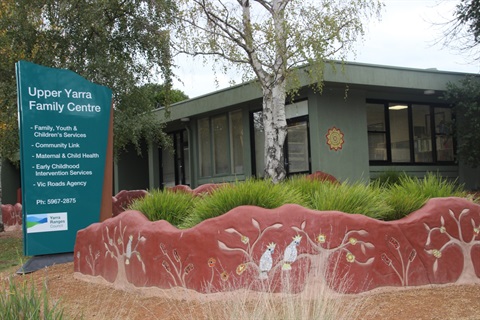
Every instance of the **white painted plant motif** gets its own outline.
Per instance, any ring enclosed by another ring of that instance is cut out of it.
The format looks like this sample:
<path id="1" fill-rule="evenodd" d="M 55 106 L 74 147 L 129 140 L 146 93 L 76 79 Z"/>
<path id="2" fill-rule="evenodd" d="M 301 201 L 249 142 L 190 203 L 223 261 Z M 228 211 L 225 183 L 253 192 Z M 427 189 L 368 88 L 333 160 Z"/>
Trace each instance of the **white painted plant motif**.
<path id="1" fill-rule="evenodd" d="M 283 262 L 282 270 L 291 270 L 291 263 L 295 262 L 295 261 L 297 257 L 297 247 L 300 243 L 303 236 L 297 235 L 293 237 L 293 241 L 285 248 Z"/>
<path id="2" fill-rule="evenodd" d="M 187 288 L 186 277 L 194 270 L 194 266 L 191 262 L 184 267 L 185 261 L 182 260 L 176 248 L 172 249 L 172 258 L 170 255 L 164 243 L 160 243 L 160 248 L 164 258 L 162 262 L 162 266 L 169 275 L 173 282 L 173 286 L 181 286 Z"/>
<path id="3" fill-rule="evenodd" d="M 425 250 L 428 254 L 434 256 L 435 260 L 432 266 L 433 273 L 437 273 L 439 261 L 442 257 L 442 254 L 445 249 L 451 246 L 456 246 L 461 252 L 463 256 L 463 270 L 456 282 L 462 284 L 467 283 L 478 282 L 479 278 L 475 276 L 475 270 L 472 259 L 472 249 L 476 246 L 480 246 L 480 218 L 477 223 L 474 218 L 470 216 L 470 230 L 468 230 L 461 222 L 471 214 L 469 209 L 463 209 L 457 217 L 453 211 L 449 209 L 449 214 L 455 225 L 453 229 L 459 236 L 455 236 L 451 230 L 447 229 L 445 222 L 445 218 L 441 215 L 440 220 L 440 225 L 432 227 L 424 223 L 424 225 L 428 233 L 425 245 Z M 431 247 L 432 238 L 437 234 L 444 234 L 448 239 L 444 244 L 439 247 Z"/>
<path id="4" fill-rule="evenodd" d="M 92 275 L 96 275 L 95 266 L 96 268 L 96 263 L 98 259 L 100 256 L 100 252 L 101 251 L 97 250 L 94 255 L 93 252 L 92 247 L 93 246 L 89 245 L 89 255 L 85 258 L 87 263 L 91 269 Z M 79 257 L 80 251 L 77 254 Z"/>
<path id="5" fill-rule="evenodd" d="M 260 271 L 259 278 L 262 279 L 267 279 L 268 277 L 268 273 L 272 268 L 273 264 L 273 260 L 272 255 L 274 252 L 276 245 L 276 244 L 272 242 L 273 243 L 269 243 L 265 251 L 262 255 L 260 259 L 259 266 Z"/>
<path id="6" fill-rule="evenodd" d="M 394 261 L 390 258 L 388 254 L 382 252 L 381 258 L 383 262 L 393 270 L 399 279 L 402 286 L 408 286 L 409 276 L 409 269 L 411 264 L 417 256 L 417 253 L 415 249 L 412 249 L 409 254 L 407 259 L 406 264 L 404 259 L 403 252 L 401 252 L 401 246 L 398 240 L 393 237 L 389 237 L 387 245 L 391 248 L 393 248 L 395 253 L 398 257 L 396 260 L 398 265 L 396 265 Z"/>

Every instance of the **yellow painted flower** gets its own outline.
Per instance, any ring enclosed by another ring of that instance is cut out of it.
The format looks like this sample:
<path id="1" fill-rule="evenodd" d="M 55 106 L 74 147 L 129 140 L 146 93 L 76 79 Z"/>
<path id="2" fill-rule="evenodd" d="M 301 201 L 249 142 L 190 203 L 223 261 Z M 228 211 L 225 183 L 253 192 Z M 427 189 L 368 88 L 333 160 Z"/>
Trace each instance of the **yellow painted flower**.
<path id="1" fill-rule="evenodd" d="M 246 236 L 242 235 L 241 238 L 241 242 L 245 244 L 247 244 L 249 242 L 249 238 Z"/>
<path id="2" fill-rule="evenodd" d="M 242 263 L 243 264 L 238 265 L 236 269 L 236 273 L 239 275 L 240 275 L 245 271 L 247 267 L 246 264 Z"/>
<path id="3" fill-rule="evenodd" d="M 351 253 L 349 252 L 348 254 L 347 252 L 346 259 L 349 263 L 353 263 L 355 260 L 355 256 Z"/>
<path id="4" fill-rule="evenodd" d="M 435 256 L 433 257 L 440 258 L 442 257 L 442 255 L 441 251 L 440 251 L 436 249 L 432 250 L 432 254 Z"/>
<path id="5" fill-rule="evenodd" d="M 441 228 L 440 226 L 440 231 L 441 233 L 445 233 L 446 231 L 446 229 L 443 225 Z"/>
<path id="6" fill-rule="evenodd" d="M 211 268 L 215 266 L 216 262 L 216 259 L 212 257 L 210 258 L 209 258 L 208 262 L 208 266 Z"/>
<path id="7" fill-rule="evenodd" d="M 325 234 L 322 234 L 318 235 L 316 239 L 318 243 L 325 243 L 326 239 L 326 235 Z"/>
<path id="8" fill-rule="evenodd" d="M 223 271 L 220 276 L 221 276 L 221 280 L 226 281 L 228 280 L 229 276 L 227 272 L 225 271 Z"/>
<path id="9" fill-rule="evenodd" d="M 352 237 L 350 238 L 349 239 L 349 243 L 352 245 L 356 245 L 357 241 L 357 239 Z"/>
<path id="10" fill-rule="evenodd" d="M 480 232 L 480 227 L 478 228 L 474 228 L 474 232 L 477 236 Z"/>

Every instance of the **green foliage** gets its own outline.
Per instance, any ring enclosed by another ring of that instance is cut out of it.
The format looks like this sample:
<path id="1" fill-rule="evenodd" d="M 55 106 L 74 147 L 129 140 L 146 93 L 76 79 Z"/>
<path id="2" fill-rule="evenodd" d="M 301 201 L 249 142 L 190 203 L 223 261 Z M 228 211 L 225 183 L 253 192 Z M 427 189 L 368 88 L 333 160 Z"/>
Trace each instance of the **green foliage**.
<path id="1" fill-rule="evenodd" d="M 427 173 L 427 175 L 422 179 L 405 175 L 401 176 L 399 183 L 392 185 L 384 191 L 384 195 L 387 203 L 393 210 L 391 213 L 383 217 L 384 220 L 394 220 L 402 218 L 414 211 L 418 210 L 425 204 L 428 199 L 439 197 L 449 197 L 453 196 L 460 197 L 466 197 L 467 194 L 462 187 L 437 174 L 431 173 Z"/>
<path id="2" fill-rule="evenodd" d="M 474 36 L 474 41 L 476 44 L 480 43 L 480 2 L 477 0 L 461 0 L 459 4 L 457 4 L 454 14 L 459 25 L 466 25 L 468 32 Z"/>
<path id="3" fill-rule="evenodd" d="M 172 76 L 171 67 L 170 41 L 168 29 L 176 12 L 175 3 L 169 0 L 82 1 L 36 0 L 5 0 L 0 3 L 0 156 L 17 162 L 18 139 L 15 73 L 14 63 L 22 59 L 50 67 L 69 69 L 94 82 L 110 87 L 113 91 L 116 111 L 123 111 L 122 115 L 115 118 L 114 126 L 127 127 L 124 120 L 128 117 L 145 114 L 145 105 L 123 98 L 133 92 L 138 84 L 151 82 L 152 74 L 160 75 L 165 81 L 165 86 L 170 89 Z M 123 132 L 134 144 L 142 138 L 149 140 L 154 134 L 142 137 L 147 132 L 158 133 L 161 121 L 144 116 L 140 116 L 135 119 L 136 133 L 124 132 L 117 128 L 114 140 L 124 141 Z M 123 150 L 121 145 L 115 150 Z"/>
<path id="4" fill-rule="evenodd" d="M 0 284 L 0 320 L 13 320 L 22 319 L 41 320 L 63 319 L 63 308 L 58 305 L 58 302 L 50 306 L 46 284 L 45 282 L 41 292 L 38 292 L 33 283 L 29 284 L 24 281 L 20 284 L 15 284 L 11 278 L 7 281 L 3 281 Z"/>
<path id="5" fill-rule="evenodd" d="M 392 170 L 388 170 L 390 171 L 385 171 L 383 172 L 376 178 L 373 181 L 377 183 L 381 186 L 385 187 L 400 183 L 400 178 L 406 173 L 397 171 Z"/>
<path id="6" fill-rule="evenodd" d="M 168 147 L 171 143 L 164 131 L 165 123 L 152 116 L 151 111 L 161 106 L 167 107 L 176 102 L 184 100 L 189 98 L 182 91 L 174 89 L 169 89 L 164 85 L 150 83 L 139 87 L 135 87 L 126 94 L 119 96 L 119 104 L 115 111 L 114 130 L 115 141 L 114 142 L 115 154 L 119 154 L 130 145 L 134 146 L 138 154 L 142 152 L 141 143 L 143 139 L 147 142 Z"/>
<path id="7" fill-rule="evenodd" d="M 129 209 L 136 210 L 144 213 L 150 221 L 165 220 L 175 226 L 180 225 L 188 214 L 191 212 L 194 204 L 194 198 L 192 194 L 183 192 L 175 192 L 167 190 L 153 190 L 150 194 L 142 198 L 135 200 L 129 207 Z"/>
<path id="8" fill-rule="evenodd" d="M 224 214 L 236 207 L 244 205 L 249 205 L 272 209 L 287 204 L 297 204 L 314 210 L 325 211 L 338 211 L 355 214 L 361 214 L 380 220 L 394 220 L 399 219 L 421 208 L 428 199 L 439 197 L 466 197 L 467 194 L 462 187 L 437 174 L 429 173 L 422 179 L 408 176 L 404 173 L 392 175 L 399 179 L 394 183 L 386 183 L 379 180 L 366 184 L 359 182 L 351 184 L 347 182 L 339 183 L 306 179 L 302 176 L 297 176 L 278 184 L 274 184 L 268 180 L 252 179 L 231 184 L 226 184 L 201 197 L 195 197 L 188 193 L 154 190 L 149 196 L 135 201 L 129 208 L 142 212 L 152 221 L 163 219 L 180 228 L 190 228 L 207 219 L 216 217 Z"/>
<path id="9" fill-rule="evenodd" d="M 444 94 L 443 98 L 448 101 L 453 105 L 453 110 L 456 115 L 454 133 L 457 143 L 456 147 L 458 156 L 461 161 L 473 167 L 478 167 L 480 163 L 480 78 L 476 77 L 467 77 L 457 84 L 453 83 L 448 83 L 446 92 Z"/>
<path id="10" fill-rule="evenodd" d="M 351 213 L 362 214 L 374 218 L 380 219 L 392 210 L 383 199 L 382 191 L 377 184 L 373 184 L 367 185 L 359 182 L 352 184 L 346 182 L 339 184 L 334 184 L 326 182 L 314 182 L 311 186 L 315 189 L 312 193 L 309 207 L 315 210 L 324 211 L 341 211 L 347 213 Z"/>
<path id="11" fill-rule="evenodd" d="M 233 184 L 229 184 L 214 190 L 211 194 L 198 200 L 193 211 L 185 220 L 181 227 L 184 228 L 189 228 L 207 219 L 219 216 L 238 206 L 245 205 L 252 205 L 269 209 L 276 208 L 289 203 L 305 205 L 305 199 L 297 190 L 290 188 L 285 184 L 274 184 L 267 180 L 261 180 L 249 179 L 243 182 L 237 182 Z"/>
<path id="12" fill-rule="evenodd" d="M 0 271 L 7 269 L 14 266 L 18 266 L 24 258 L 21 253 L 23 249 L 23 242 L 21 238 L 5 237 L 0 239 Z"/>

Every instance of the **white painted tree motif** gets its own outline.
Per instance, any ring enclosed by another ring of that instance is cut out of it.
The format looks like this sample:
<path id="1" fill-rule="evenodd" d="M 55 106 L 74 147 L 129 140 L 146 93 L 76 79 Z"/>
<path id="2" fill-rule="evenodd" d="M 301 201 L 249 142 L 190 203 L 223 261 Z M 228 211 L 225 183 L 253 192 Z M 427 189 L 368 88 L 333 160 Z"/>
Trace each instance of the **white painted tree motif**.
<path id="1" fill-rule="evenodd" d="M 192 272 L 194 268 L 194 264 L 190 263 L 184 267 L 183 265 L 186 261 L 183 261 L 178 253 L 177 249 L 174 248 L 172 251 L 173 261 L 166 247 L 163 243 L 160 243 L 160 248 L 163 255 L 165 259 L 162 262 L 162 266 L 170 276 L 173 282 L 173 286 L 181 286 L 187 288 L 186 281 L 186 276 Z"/>
<path id="2" fill-rule="evenodd" d="M 104 241 L 105 253 L 105 257 L 109 256 L 113 259 L 116 259 L 118 270 L 114 285 L 123 284 L 127 283 L 126 270 L 126 265 L 130 265 L 130 258 L 134 255 L 141 264 L 143 273 L 145 273 L 145 265 L 140 254 L 137 250 L 138 245 L 146 241 L 146 238 L 139 233 L 135 241 L 133 235 L 129 235 L 127 244 L 125 244 L 126 225 L 123 229 L 120 221 L 119 225 L 114 227 L 112 235 L 108 226 L 105 227 L 105 231 L 102 235 L 102 240 Z"/>
<path id="3" fill-rule="evenodd" d="M 300 227 L 292 226 L 291 228 L 299 233 L 304 234 L 308 242 L 316 252 L 329 255 L 339 251 L 345 253 L 345 259 L 350 263 L 355 263 L 361 265 L 370 265 L 374 260 L 374 256 L 364 261 L 359 260 L 348 248 L 358 245 L 365 256 L 366 254 L 366 248 L 370 249 L 375 248 L 373 244 L 369 242 L 357 239 L 355 236 L 367 236 L 368 232 L 364 230 L 354 230 L 346 231 L 340 244 L 335 247 L 324 247 L 324 243 L 328 243 L 327 235 L 320 230 L 320 233 L 312 239 L 309 234 L 305 231 L 306 221 L 303 221 Z M 298 258 L 305 256 L 310 257 L 313 255 L 307 254 L 298 255 Z"/>
<path id="4" fill-rule="evenodd" d="M 463 219 L 467 219 L 470 212 L 470 209 L 463 209 L 457 217 L 453 211 L 449 209 L 449 214 L 451 218 L 456 226 L 456 232 L 458 233 L 458 237 L 452 236 L 452 231 L 445 226 L 445 219 L 442 215 L 440 218 L 440 226 L 429 227 L 425 222 L 424 225 L 428 233 L 425 245 L 425 250 L 429 255 L 433 255 L 436 259 L 432 267 L 434 273 L 438 272 L 438 261 L 442 258 L 442 254 L 445 249 L 451 246 L 455 246 L 460 250 L 463 255 L 463 269 L 459 277 L 456 282 L 462 284 L 472 283 L 472 281 L 478 282 L 479 279 L 475 276 L 475 270 L 472 259 L 472 248 L 480 245 L 480 221 L 476 222 L 471 216 L 470 221 L 471 229 L 467 231 L 461 223 Z M 440 248 L 431 248 L 432 237 L 436 234 L 444 234 L 449 239 Z"/>
<path id="5" fill-rule="evenodd" d="M 100 255 L 100 251 L 98 249 L 93 255 L 92 247 L 93 246 L 89 245 L 89 255 L 85 258 L 87 263 L 91 269 L 92 275 L 96 275 L 95 266 L 96 268 L 96 263 L 101 254 Z M 79 251 L 78 253 L 80 253 Z"/>
<path id="6" fill-rule="evenodd" d="M 12 224 L 12 226 L 17 226 L 21 225 L 21 220 L 22 214 L 21 209 L 19 210 L 14 206 L 12 206 L 12 210 L 10 212 L 10 221 Z"/>
<path id="7" fill-rule="evenodd" d="M 411 264 L 417 256 L 417 253 L 415 249 L 412 249 L 409 254 L 406 265 L 403 258 L 403 254 L 400 250 L 401 246 L 397 239 L 391 236 L 388 240 L 388 246 L 393 248 L 398 256 L 397 262 L 401 265 L 397 267 L 394 262 L 386 253 L 382 253 L 381 258 L 384 263 L 388 266 L 393 269 L 400 281 L 402 286 L 408 286 L 409 274 L 409 269 Z"/>
<path id="8" fill-rule="evenodd" d="M 258 232 L 256 239 L 252 242 L 249 238 L 234 228 L 229 228 L 224 231 L 228 233 L 236 234 L 240 237 L 241 247 L 235 247 L 233 248 L 226 245 L 226 244 L 219 240 L 218 241 L 219 248 L 225 251 L 238 251 L 242 253 L 245 257 L 246 261 L 237 267 L 237 273 L 238 275 L 240 270 L 242 274 L 249 266 L 254 268 L 261 274 L 260 262 L 257 264 L 253 255 L 254 250 L 257 245 L 261 239 L 267 231 L 281 228 L 284 224 L 278 223 L 269 226 L 262 230 L 258 221 L 252 218 L 252 224 Z M 276 265 L 272 267 L 273 269 Z M 273 265 L 273 259 L 272 262 Z"/>

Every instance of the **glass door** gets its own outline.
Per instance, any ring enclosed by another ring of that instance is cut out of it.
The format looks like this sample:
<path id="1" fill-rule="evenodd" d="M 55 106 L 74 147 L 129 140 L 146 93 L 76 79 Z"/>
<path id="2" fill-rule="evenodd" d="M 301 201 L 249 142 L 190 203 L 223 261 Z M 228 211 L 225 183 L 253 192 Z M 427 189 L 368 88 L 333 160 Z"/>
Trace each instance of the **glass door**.
<path id="1" fill-rule="evenodd" d="M 190 185 L 189 156 L 189 152 L 188 135 L 186 130 L 183 130 L 175 132 L 169 134 L 173 145 L 172 149 L 162 148 L 159 150 L 161 159 L 160 164 L 161 168 L 160 172 L 161 174 L 160 178 L 161 188 L 170 187 L 181 184 L 184 185 Z"/>

